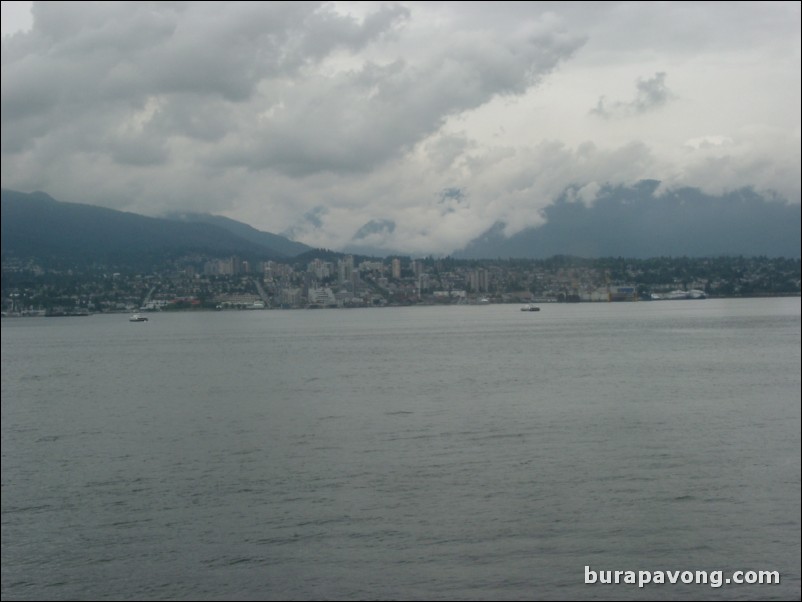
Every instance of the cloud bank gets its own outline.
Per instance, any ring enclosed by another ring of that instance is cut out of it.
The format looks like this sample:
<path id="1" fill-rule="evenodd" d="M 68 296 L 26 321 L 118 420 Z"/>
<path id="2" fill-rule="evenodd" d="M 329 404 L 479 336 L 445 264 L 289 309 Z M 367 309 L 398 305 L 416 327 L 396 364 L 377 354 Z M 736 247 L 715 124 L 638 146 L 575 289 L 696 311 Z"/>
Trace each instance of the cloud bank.
<path id="1" fill-rule="evenodd" d="M 462 246 L 496 222 L 505 222 L 509 235 L 543 221 L 546 208 L 571 189 L 588 205 L 600 187 L 660 179 L 664 190 L 691 185 L 716 195 L 746 186 L 800 202 L 800 36 L 798 3 L 681 4 L 623 3 L 249 3 L 80 3 L 36 2 L 30 30 L 2 37 L 2 186 L 9 189 L 46 191 L 62 199 L 157 215 L 175 210 L 218 213 L 272 232 L 288 232 L 309 245 L 342 248 L 355 242 L 416 253 L 447 253 Z"/>

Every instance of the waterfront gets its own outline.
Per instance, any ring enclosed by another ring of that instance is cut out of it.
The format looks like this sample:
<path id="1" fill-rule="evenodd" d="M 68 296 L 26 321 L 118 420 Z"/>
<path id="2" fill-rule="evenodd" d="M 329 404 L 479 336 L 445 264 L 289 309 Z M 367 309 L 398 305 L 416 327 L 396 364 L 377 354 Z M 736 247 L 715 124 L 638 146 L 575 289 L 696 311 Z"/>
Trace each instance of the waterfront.
<path id="1" fill-rule="evenodd" d="M 156 313 L 148 323 L 132 324 L 122 314 L 53 320 L 3 320 L 2 329 L 2 599 L 688 599 L 798 599 L 800 594 L 800 299 L 790 298 L 615 304 L 549 305 L 532 315 L 513 305 L 425 307 L 313 312 Z M 585 586 L 584 566 L 608 570 L 777 570 L 783 581 L 776 586 Z"/>

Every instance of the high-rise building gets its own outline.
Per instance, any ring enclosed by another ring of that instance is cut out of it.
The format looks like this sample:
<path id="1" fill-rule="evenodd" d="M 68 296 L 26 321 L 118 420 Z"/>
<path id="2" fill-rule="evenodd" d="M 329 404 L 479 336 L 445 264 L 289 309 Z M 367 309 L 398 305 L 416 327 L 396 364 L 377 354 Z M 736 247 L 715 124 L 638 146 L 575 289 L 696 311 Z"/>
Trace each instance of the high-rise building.
<path id="1" fill-rule="evenodd" d="M 485 292 L 489 291 L 489 278 L 487 270 L 480 268 L 467 273 L 467 282 L 472 292 Z"/>
<path id="2" fill-rule="evenodd" d="M 354 270 L 354 261 L 353 256 L 349 255 L 338 261 L 338 279 L 340 283 L 347 282 L 351 282 Z"/>

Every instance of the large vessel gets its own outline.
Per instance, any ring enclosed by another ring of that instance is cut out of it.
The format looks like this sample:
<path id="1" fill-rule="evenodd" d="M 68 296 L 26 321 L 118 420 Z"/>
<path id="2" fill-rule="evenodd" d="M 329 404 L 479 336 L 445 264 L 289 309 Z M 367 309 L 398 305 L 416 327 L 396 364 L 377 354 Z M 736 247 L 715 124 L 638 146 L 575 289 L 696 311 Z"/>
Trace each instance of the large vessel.
<path id="1" fill-rule="evenodd" d="M 671 292 L 666 294 L 663 298 L 667 300 L 701 299 L 706 299 L 706 292 L 696 289 L 692 289 L 687 291 L 681 290 L 675 290 Z"/>

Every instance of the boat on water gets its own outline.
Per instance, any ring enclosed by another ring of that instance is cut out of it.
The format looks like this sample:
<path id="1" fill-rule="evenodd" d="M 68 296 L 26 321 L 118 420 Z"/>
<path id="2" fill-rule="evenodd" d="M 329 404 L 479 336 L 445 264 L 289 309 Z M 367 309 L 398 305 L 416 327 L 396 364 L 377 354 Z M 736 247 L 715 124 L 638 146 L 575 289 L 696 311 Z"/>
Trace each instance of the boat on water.
<path id="1" fill-rule="evenodd" d="M 148 321 L 148 318 L 138 313 L 134 313 L 136 314 L 132 314 L 129 318 L 129 322 L 143 322 Z"/>
<path id="2" fill-rule="evenodd" d="M 539 307 L 533 304 L 528 304 L 521 307 L 521 311 L 534 312 L 540 311 Z"/>
<path id="3" fill-rule="evenodd" d="M 706 294 L 704 291 L 696 289 L 692 289 L 690 290 L 675 290 L 665 294 L 662 298 L 666 300 L 675 300 L 698 299 L 706 299 Z"/>

